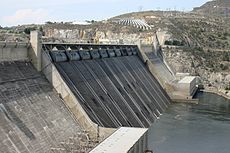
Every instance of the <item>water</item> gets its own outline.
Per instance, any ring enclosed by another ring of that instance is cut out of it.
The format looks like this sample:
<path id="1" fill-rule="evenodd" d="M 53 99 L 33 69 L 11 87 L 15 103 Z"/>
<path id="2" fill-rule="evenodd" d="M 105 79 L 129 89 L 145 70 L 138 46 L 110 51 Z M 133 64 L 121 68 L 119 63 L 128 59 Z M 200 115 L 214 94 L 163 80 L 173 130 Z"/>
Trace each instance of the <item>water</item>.
<path id="1" fill-rule="evenodd" d="M 215 94 L 207 93 L 199 93 L 195 96 L 200 99 L 200 100 L 198 105 L 192 104 L 186 104 L 180 103 L 176 104 L 172 104 L 166 112 L 162 115 L 160 119 L 152 125 L 149 130 L 149 148 L 153 150 L 156 153 L 230 153 L 230 100 L 224 98 Z"/>

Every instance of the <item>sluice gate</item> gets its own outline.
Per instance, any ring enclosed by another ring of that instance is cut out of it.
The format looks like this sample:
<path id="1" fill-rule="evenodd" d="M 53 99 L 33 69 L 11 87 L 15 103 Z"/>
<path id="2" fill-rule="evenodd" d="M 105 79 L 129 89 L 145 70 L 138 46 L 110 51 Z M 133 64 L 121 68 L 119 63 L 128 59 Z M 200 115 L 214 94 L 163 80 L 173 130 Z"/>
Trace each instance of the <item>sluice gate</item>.
<path id="1" fill-rule="evenodd" d="M 125 46 L 99 45 L 71 45 L 59 46 L 43 45 L 43 49 L 47 50 L 54 64 L 58 71 L 78 100 L 84 110 L 93 122 L 102 127 L 114 128 L 123 126 L 128 127 L 149 127 L 163 112 L 171 102 L 170 98 L 154 77 L 148 70 L 145 65 L 138 56 L 139 51 L 137 46 L 131 46 L 123 45 Z"/>

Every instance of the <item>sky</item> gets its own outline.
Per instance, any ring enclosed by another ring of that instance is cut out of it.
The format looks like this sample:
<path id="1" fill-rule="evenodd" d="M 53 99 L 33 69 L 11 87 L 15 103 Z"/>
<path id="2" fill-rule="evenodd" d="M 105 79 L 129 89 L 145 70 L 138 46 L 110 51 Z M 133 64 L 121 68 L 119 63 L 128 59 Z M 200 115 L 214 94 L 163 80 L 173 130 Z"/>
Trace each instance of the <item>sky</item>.
<path id="1" fill-rule="evenodd" d="M 0 26 L 11 26 L 16 25 L 29 24 L 33 23 L 40 24 L 48 21 L 65 22 L 74 21 L 97 20 L 102 20 L 107 19 L 111 17 L 126 13 L 133 12 L 149 10 L 166 10 L 170 8 L 171 10 L 190 11 L 194 7 L 200 6 L 209 0 L 2 0 L 0 7 Z"/>

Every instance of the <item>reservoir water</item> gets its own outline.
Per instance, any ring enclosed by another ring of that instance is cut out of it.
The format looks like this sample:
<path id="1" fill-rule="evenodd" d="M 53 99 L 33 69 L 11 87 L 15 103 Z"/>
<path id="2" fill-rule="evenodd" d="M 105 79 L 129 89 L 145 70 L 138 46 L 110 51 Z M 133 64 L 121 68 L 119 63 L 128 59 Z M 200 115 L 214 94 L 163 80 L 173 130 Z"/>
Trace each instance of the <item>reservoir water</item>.
<path id="1" fill-rule="evenodd" d="M 180 103 L 172 104 L 164 114 L 150 127 L 149 132 L 149 149 L 153 150 L 156 153 L 230 153 L 230 100 L 212 93 L 205 93 L 201 92 L 196 95 L 196 98 L 199 98 L 199 104 L 186 104 Z"/>

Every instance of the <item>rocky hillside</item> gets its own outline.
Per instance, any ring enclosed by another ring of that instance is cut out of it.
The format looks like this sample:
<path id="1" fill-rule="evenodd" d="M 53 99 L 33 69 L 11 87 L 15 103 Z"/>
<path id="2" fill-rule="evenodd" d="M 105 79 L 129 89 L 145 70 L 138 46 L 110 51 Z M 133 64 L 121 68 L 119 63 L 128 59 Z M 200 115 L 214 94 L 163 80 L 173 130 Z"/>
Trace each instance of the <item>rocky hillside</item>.
<path id="1" fill-rule="evenodd" d="M 219 16 L 230 17 L 230 0 L 214 0 L 210 1 L 206 3 L 200 7 L 194 8 L 193 12 L 206 14 L 209 15 L 214 15 Z"/>
<path id="2" fill-rule="evenodd" d="M 175 48 L 171 49 L 168 48 L 164 49 L 164 54 L 168 63 L 175 71 L 176 72 L 180 72 L 189 73 L 192 75 L 198 76 L 201 78 L 201 82 L 207 87 L 215 88 L 219 90 L 222 90 L 223 93 L 228 92 L 230 84 L 230 52 L 224 51 L 224 52 L 212 50 L 206 51 L 202 50 L 199 48 Z"/>
<path id="3" fill-rule="evenodd" d="M 99 43 L 99 40 L 106 40 L 117 41 L 117 43 L 133 43 L 143 37 L 145 37 L 149 35 L 149 31 L 143 31 L 134 27 L 124 26 L 117 24 L 111 21 L 99 21 L 101 22 L 96 22 L 90 25 L 74 25 L 69 23 L 47 24 L 43 26 L 43 30 L 45 38 L 52 41 L 61 41 L 59 40 L 66 42 L 90 42 Z"/>

